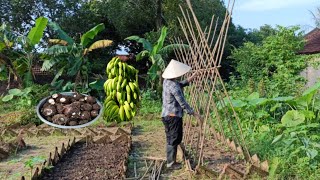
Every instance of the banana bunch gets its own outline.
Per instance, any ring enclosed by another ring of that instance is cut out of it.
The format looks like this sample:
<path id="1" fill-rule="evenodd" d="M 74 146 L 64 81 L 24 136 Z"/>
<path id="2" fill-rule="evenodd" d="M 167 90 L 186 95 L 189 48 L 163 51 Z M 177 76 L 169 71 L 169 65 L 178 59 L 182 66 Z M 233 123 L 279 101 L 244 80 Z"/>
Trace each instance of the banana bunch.
<path id="1" fill-rule="evenodd" d="M 104 84 L 104 89 L 106 94 L 106 98 L 104 104 L 104 118 L 108 121 L 129 121 L 136 115 L 137 107 L 139 106 L 140 98 L 140 91 L 138 85 L 138 71 L 133 66 L 126 64 L 128 63 L 122 62 L 119 58 L 115 57 L 108 63 L 106 70 L 106 74 L 108 75 L 108 79 Z"/>

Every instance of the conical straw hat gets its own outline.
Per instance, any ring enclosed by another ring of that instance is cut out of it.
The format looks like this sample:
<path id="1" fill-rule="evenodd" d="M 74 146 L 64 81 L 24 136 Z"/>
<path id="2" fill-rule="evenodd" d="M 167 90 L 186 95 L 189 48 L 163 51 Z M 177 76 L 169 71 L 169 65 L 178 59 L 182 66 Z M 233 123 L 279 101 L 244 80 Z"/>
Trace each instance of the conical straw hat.
<path id="1" fill-rule="evenodd" d="M 162 75 L 163 78 L 167 79 L 171 79 L 179 77 L 185 74 L 191 70 L 191 67 L 185 64 L 178 61 L 172 59 L 169 64 L 164 71 Z"/>

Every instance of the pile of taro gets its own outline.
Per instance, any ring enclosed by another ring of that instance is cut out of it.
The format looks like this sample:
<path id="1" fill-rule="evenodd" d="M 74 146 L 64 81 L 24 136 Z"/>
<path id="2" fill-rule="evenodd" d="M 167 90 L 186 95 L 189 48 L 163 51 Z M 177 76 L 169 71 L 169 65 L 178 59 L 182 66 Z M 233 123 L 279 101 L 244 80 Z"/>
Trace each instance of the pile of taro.
<path id="1" fill-rule="evenodd" d="M 49 98 L 46 101 L 40 108 L 40 111 L 43 118 L 55 124 L 67 126 L 74 126 L 88 123 L 97 117 L 101 108 L 96 99 L 92 96 L 86 96 L 79 93 L 74 93 L 70 95 L 54 94 Z"/>

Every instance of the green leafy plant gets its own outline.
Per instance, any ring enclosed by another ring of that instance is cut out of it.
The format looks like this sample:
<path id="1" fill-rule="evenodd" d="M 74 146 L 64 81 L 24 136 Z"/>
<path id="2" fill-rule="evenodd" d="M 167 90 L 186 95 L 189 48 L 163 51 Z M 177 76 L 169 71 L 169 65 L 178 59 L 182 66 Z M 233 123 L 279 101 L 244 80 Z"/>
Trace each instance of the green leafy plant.
<path id="1" fill-rule="evenodd" d="M 88 80 L 89 72 L 89 66 L 90 64 L 87 57 L 88 53 L 96 49 L 103 48 L 111 46 L 112 42 L 111 40 L 99 40 L 92 43 L 92 42 L 99 32 L 102 32 L 105 28 L 104 24 L 99 24 L 94 27 L 82 35 L 80 43 L 77 43 L 62 30 L 59 25 L 53 22 L 49 22 L 49 27 L 55 31 L 58 35 L 60 39 L 50 39 L 49 42 L 54 45 L 50 47 L 45 51 L 47 58 L 44 62 L 42 68 L 44 70 L 56 70 L 56 74 L 52 82 L 56 87 L 62 87 L 63 80 L 58 81 L 58 78 L 66 73 L 70 77 L 75 78 L 73 86 L 76 88 L 77 84 L 81 84 L 84 89 L 88 89 L 89 84 Z"/>
<path id="2" fill-rule="evenodd" d="M 30 169 L 31 178 L 29 179 L 32 179 L 32 173 L 34 166 L 41 164 L 44 162 L 45 162 L 45 158 L 42 156 L 31 156 L 30 158 L 25 161 L 24 165 Z"/>
<path id="3" fill-rule="evenodd" d="M 320 82 L 309 88 L 296 97 L 290 96 L 277 96 L 269 98 L 260 97 L 258 91 L 246 96 L 242 94 L 236 97 L 231 97 L 230 103 L 223 104 L 217 103 L 218 108 L 221 113 L 223 119 L 229 118 L 222 115 L 227 108 L 231 111 L 231 104 L 232 104 L 241 120 L 241 124 L 244 136 L 249 148 L 252 153 L 258 153 L 262 159 L 266 159 L 270 160 L 270 177 L 275 179 L 279 178 L 281 179 L 291 177 L 295 177 L 299 179 L 306 175 L 308 176 L 312 175 L 317 176 L 317 172 L 312 171 L 319 167 L 319 158 L 320 145 L 319 143 L 320 137 L 318 133 L 320 129 L 319 117 L 320 107 L 320 97 L 318 93 L 320 86 Z M 232 132 L 226 131 L 225 134 L 230 138 L 234 137 Z M 226 130 L 229 125 L 225 120 L 223 126 Z M 211 117 L 216 118 L 213 112 Z M 235 128 L 238 134 L 239 129 Z M 224 102 L 228 102 L 226 97 Z M 298 160 L 302 164 L 297 164 Z M 219 126 L 216 123 L 214 127 Z"/>
<path id="4" fill-rule="evenodd" d="M 16 89 L 11 89 L 8 91 L 8 95 L 4 96 L 2 99 L 3 102 L 7 102 L 12 100 L 15 97 L 28 98 L 29 94 L 32 90 L 32 89 L 33 88 L 29 87 L 22 90 L 18 89 L 14 88 Z M 29 104 L 30 106 L 31 104 L 31 100 Z"/>
<path id="5" fill-rule="evenodd" d="M 27 36 L 22 35 L 18 36 L 16 40 L 16 44 L 21 47 L 21 53 L 20 51 L 19 56 L 17 59 L 17 68 L 19 72 L 23 75 L 23 80 L 26 87 L 29 87 L 33 82 L 33 78 L 32 69 L 34 61 L 37 56 L 36 47 L 37 44 L 39 44 L 42 38 L 48 22 L 48 19 L 44 17 L 40 17 L 35 20 L 35 25 L 29 32 Z"/>
<path id="6" fill-rule="evenodd" d="M 157 87 L 161 87 L 161 74 L 165 67 L 166 62 L 165 60 L 165 56 L 172 52 L 175 48 L 188 48 L 188 45 L 182 44 L 172 44 L 165 46 L 164 45 L 165 39 L 167 35 L 167 27 L 162 27 L 160 36 L 155 44 L 153 46 L 147 39 L 136 36 L 131 36 L 126 38 L 126 40 L 132 40 L 142 44 L 144 49 L 144 50 L 139 53 L 136 57 L 137 62 L 138 61 L 147 58 L 152 64 L 148 71 L 148 79 L 151 84 L 151 89 L 157 89 Z"/>
<path id="7" fill-rule="evenodd" d="M 308 58 L 307 56 L 299 55 L 295 54 L 304 46 L 303 36 L 298 27 L 293 27 L 287 28 L 279 26 L 275 30 L 275 34 L 266 37 L 262 42 L 262 44 L 255 44 L 251 42 L 245 43 L 242 47 L 233 50 L 231 57 L 236 65 L 235 68 L 241 79 L 245 82 L 251 81 L 258 82 L 263 80 L 263 91 L 260 92 L 265 94 L 263 95 L 270 97 L 277 93 L 280 95 L 295 95 L 299 93 L 302 86 L 303 88 L 304 79 L 298 75 L 306 67 Z M 251 82 L 250 86 L 252 86 Z"/>
<path id="8" fill-rule="evenodd" d="M 12 55 L 14 43 L 15 42 L 17 38 L 15 34 L 9 26 L 5 23 L 3 23 L 0 28 L 0 80 L 3 80 L 8 79 L 8 89 L 9 87 L 11 78 L 10 74 L 13 74 L 14 78 L 14 80 L 18 82 L 20 88 L 22 84 L 21 79 L 19 75 L 12 59 L 14 57 L 11 57 Z"/>

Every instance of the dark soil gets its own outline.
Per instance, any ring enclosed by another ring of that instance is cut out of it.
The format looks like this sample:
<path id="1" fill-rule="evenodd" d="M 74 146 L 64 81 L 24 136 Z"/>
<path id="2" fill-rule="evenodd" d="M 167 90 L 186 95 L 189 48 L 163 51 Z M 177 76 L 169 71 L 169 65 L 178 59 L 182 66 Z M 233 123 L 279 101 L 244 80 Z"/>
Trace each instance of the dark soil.
<path id="1" fill-rule="evenodd" d="M 232 165 L 242 172 L 245 172 L 247 165 L 243 157 L 234 152 L 223 143 L 216 140 L 208 134 L 207 134 L 204 142 L 203 151 L 203 161 L 206 167 L 214 171 L 219 173 L 223 170 L 224 166 L 228 164 Z M 191 130 L 190 134 L 194 134 L 193 142 L 192 147 L 193 150 L 197 149 L 196 146 L 198 138 L 198 132 L 197 134 L 198 129 L 193 127 Z M 196 165 L 195 163 L 194 166 Z"/>
<path id="2" fill-rule="evenodd" d="M 126 152 L 127 145 L 127 141 L 122 141 L 117 143 L 99 144 L 91 144 L 87 146 L 85 143 L 76 143 L 73 147 L 68 153 L 64 155 L 60 162 L 51 169 L 50 172 L 44 173 L 41 179 L 46 180 L 51 180 L 58 179 L 65 180 L 88 179 L 100 180 L 101 179 L 122 179 L 124 172 L 124 162 L 126 161 L 126 157 L 127 151 Z"/>

